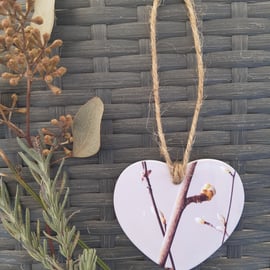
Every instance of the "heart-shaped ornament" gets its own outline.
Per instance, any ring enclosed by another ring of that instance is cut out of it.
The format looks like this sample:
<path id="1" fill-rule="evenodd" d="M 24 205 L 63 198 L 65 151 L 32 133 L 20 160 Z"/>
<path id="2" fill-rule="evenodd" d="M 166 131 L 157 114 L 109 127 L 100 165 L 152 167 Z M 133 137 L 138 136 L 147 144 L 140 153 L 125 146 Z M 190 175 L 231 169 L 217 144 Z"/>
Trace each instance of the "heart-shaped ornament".
<path id="1" fill-rule="evenodd" d="M 114 205 L 117 218 L 122 228 L 131 241 L 147 256 L 159 265 L 176 270 L 184 270 L 191 269 L 205 260 L 215 252 L 227 239 L 231 235 L 238 223 L 244 207 L 244 190 L 242 182 L 237 172 L 229 165 L 221 161 L 210 159 L 202 159 L 189 163 L 186 178 L 180 185 L 173 185 L 167 165 L 163 162 L 151 160 L 136 162 L 125 169 L 119 177 L 115 187 L 114 196 Z"/>

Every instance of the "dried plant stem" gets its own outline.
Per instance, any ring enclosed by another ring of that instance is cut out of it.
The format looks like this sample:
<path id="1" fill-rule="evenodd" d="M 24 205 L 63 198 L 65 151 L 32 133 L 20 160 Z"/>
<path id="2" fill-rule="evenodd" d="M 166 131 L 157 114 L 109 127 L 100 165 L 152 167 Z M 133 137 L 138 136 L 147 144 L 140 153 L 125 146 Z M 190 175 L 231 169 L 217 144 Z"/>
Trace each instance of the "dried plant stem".
<path id="1" fill-rule="evenodd" d="M 191 182 L 197 163 L 198 162 L 195 162 L 190 165 L 190 168 L 180 187 L 179 192 L 176 199 L 174 208 L 172 214 L 171 220 L 169 224 L 168 225 L 162 245 L 160 253 L 159 263 L 163 268 L 165 264 L 172 245 L 177 228 L 181 217 L 186 207 L 186 201 L 187 195 Z"/>
<path id="2" fill-rule="evenodd" d="M 30 147 L 32 144 L 30 130 L 30 121 L 31 123 L 30 115 L 31 99 L 32 81 L 32 76 L 30 75 L 31 71 L 28 66 L 27 69 L 27 84 L 26 101 L 26 139 Z"/>

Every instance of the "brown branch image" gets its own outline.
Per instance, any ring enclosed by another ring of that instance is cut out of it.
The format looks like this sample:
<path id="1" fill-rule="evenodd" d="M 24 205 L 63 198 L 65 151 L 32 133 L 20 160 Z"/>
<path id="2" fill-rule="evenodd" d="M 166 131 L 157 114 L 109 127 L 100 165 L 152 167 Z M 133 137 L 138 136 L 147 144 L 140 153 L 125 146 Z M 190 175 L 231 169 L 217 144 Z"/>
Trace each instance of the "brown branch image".
<path id="1" fill-rule="evenodd" d="M 191 164 L 186 176 L 184 179 L 180 188 L 180 190 L 176 199 L 175 208 L 174 206 L 172 217 L 172 221 L 169 225 L 167 230 L 165 234 L 161 249 L 159 260 L 159 265 L 164 267 L 169 253 L 172 245 L 177 228 L 181 217 L 183 212 L 187 206 L 186 201 L 187 195 L 192 179 L 197 163 L 198 162 L 195 162 Z"/>

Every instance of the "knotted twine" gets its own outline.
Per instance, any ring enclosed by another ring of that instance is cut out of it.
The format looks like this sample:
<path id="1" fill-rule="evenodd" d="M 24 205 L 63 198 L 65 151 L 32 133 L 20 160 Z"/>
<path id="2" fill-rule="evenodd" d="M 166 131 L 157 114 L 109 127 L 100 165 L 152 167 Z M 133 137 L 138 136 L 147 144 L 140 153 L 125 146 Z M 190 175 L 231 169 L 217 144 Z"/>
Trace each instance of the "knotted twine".
<path id="1" fill-rule="evenodd" d="M 152 67 L 152 74 L 154 103 L 156 123 L 157 125 L 157 131 L 159 139 L 159 146 L 161 155 L 163 156 L 170 171 L 173 183 L 179 184 L 185 176 L 187 167 L 190 157 L 195 137 L 198 120 L 203 100 L 204 82 L 204 74 L 203 57 L 201 41 L 199 32 L 196 12 L 193 0 L 185 0 L 185 3 L 187 10 L 192 32 L 196 54 L 198 82 L 197 85 L 197 100 L 195 106 L 191 125 L 186 147 L 183 156 L 182 162 L 173 162 L 170 156 L 167 146 L 165 136 L 163 130 L 161 119 L 159 87 L 158 63 L 157 50 L 156 30 L 157 18 L 157 10 L 161 0 L 153 0 L 153 4 L 150 19 L 150 39 L 151 45 Z"/>

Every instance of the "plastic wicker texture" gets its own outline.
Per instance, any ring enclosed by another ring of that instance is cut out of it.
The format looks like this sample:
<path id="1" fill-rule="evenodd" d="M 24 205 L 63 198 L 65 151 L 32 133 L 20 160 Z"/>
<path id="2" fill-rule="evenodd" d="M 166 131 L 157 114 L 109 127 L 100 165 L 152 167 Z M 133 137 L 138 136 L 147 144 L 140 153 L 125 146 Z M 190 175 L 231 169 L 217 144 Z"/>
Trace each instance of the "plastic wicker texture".
<path id="1" fill-rule="evenodd" d="M 151 67 L 148 19 L 152 0 L 56 0 L 56 24 L 53 37 L 63 39 L 64 45 L 61 50 L 62 64 L 68 68 L 68 73 L 57 84 L 63 88 L 62 96 L 54 96 L 42 85 L 36 85 L 32 99 L 32 126 L 33 132 L 48 124 L 51 119 L 67 113 L 74 114 L 79 107 L 93 96 L 99 96 L 106 105 L 102 125 L 102 150 L 94 157 L 83 159 L 69 159 L 66 164 L 71 192 L 68 204 L 69 211 L 81 210 L 72 221 L 81 232 L 83 240 L 97 251 L 113 270 L 152 270 L 160 268 L 146 258 L 125 236 L 115 217 L 112 200 L 115 182 L 123 169 L 131 163 L 144 159 L 161 159 L 156 141 L 154 115 L 151 97 Z M 245 209 L 237 229 L 225 244 L 210 258 L 195 269 L 199 270 L 255 269 L 269 269 L 270 265 L 270 89 L 270 1 L 253 1 L 209 0 L 195 2 L 202 21 L 200 27 L 203 34 L 203 46 L 206 71 L 205 98 L 199 122 L 192 158 L 215 158 L 229 163 L 239 172 L 244 184 L 246 195 Z M 158 12 L 158 50 L 163 124 L 172 159 L 181 158 L 185 145 L 196 98 L 196 64 L 192 36 L 184 4 L 181 0 L 164 0 Z M 0 269 L 43 269 L 31 260 L 16 242 L 7 235 L 0 224 Z M 19 160 L 17 156 L 18 146 L 5 128 L 0 128 L 0 145 L 13 161 Z M 5 103 L 12 92 L 9 85 L 1 80 L 1 100 Z M 24 193 L 23 202 L 33 208 L 33 220 L 41 213 L 28 195 Z M 16 121 L 23 124 L 23 118 L 17 117 Z M 20 106 L 25 105 L 21 96 Z M 11 190 L 16 185 L 9 183 Z M 1 160 L 0 166 L 5 169 Z"/>

